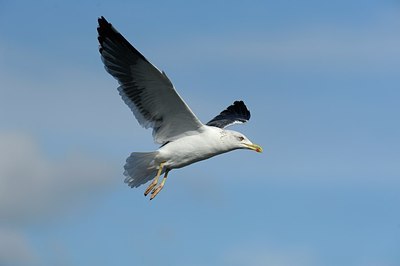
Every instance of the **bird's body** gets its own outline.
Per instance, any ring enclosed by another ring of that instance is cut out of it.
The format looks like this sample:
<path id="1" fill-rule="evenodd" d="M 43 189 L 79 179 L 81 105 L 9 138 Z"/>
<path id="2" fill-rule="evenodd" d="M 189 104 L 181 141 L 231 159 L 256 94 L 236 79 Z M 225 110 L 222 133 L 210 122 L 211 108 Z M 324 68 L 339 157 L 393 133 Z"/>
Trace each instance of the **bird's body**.
<path id="1" fill-rule="evenodd" d="M 107 71 L 117 79 L 120 85 L 118 89 L 123 100 L 131 109 L 140 124 L 146 128 L 153 127 L 153 136 L 156 142 L 162 146 L 154 152 L 133 152 L 127 159 L 125 166 L 125 182 L 132 187 L 137 187 L 153 179 L 145 194 L 152 193 L 151 200 L 155 197 L 164 186 L 168 174 L 172 169 L 181 168 L 196 162 L 207 159 L 216 155 L 237 149 L 249 149 L 259 152 L 263 151 L 261 147 L 253 143 L 242 134 L 238 132 L 224 129 L 229 125 L 246 122 L 250 117 L 250 113 L 242 101 L 237 101 L 206 124 L 202 124 L 178 94 L 165 73 L 160 71 L 154 66 L 123 37 L 103 16 L 98 20 L 99 24 L 98 28 L 101 57 Z M 165 173 L 162 181 L 157 187 L 159 176 Z"/>
<path id="2" fill-rule="evenodd" d="M 180 168 L 201 160 L 204 160 L 211 157 L 215 155 L 219 152 L 224 152 L 219 148 L 222 146 L 220 140 L 216 134 L 221 134 L 213 131 L 221 131 L 218 129 L 209 127 L 205 129 L 202 129 L 199 134 L 189 135 L 168 143 L 158 149 L 159 155 L 155 158 L 159 157 L 161 161 L 165 161 L 165 167 L 173 169 L 176 168 Z"/>
<path id="3" fill-rule="evenodd" d="M 230 144 L 232 143 L 226 140 L 231 137 L 232 131 L 222 129 L 211 126 L 204 125 L 199 134 L 189 135 L 170 142 L 158 149 L 159 154 L 155 157 L 158 162 L 165 162 L 165 167 L 171 169 L 180 168 L 199 161 L 207 159 L 216 155 L 224 153 L 239 148 Z"/>

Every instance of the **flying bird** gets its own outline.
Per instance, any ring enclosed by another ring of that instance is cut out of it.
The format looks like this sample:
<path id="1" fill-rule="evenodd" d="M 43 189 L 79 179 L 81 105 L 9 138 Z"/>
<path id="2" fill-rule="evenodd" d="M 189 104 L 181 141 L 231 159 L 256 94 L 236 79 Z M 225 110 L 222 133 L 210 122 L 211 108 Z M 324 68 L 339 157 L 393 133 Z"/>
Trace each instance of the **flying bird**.
<path id="1" fill-rule="evenodd" d="M 258 152 L 263 152 L 259 145 L 252 143 L 245 135 L 225 128 L 236 123 L 246 123 L 250 118 L 250 113 L 243 101 L 236 101 L 206 124 L 202 123 L 179 95 L 167 75 L 152 64 L 134 47 L 102 16 L 98 20 L 98 30 L 99 51 L 106 70 L 110 74 L 119 82 L 118 90 L 123 100 L 129 107 L 141 126 L 145 128 L 151 128 L 155 142 L 161 145 L 158 150 L 151 152 L 134 152 L 128 157 L 124 166 L 125 183 L 132 187 L 138 187 L 153 179 L 143 195 L 147 196 L 151 192 L 150 200 L 154 198 L 164 187 L 169 172 L 173 169 L 181 168 L 196 162 L 237 149 L 248 149 Z M 159 182 L 160 176 L 164 174 L 163 179 Z"/>

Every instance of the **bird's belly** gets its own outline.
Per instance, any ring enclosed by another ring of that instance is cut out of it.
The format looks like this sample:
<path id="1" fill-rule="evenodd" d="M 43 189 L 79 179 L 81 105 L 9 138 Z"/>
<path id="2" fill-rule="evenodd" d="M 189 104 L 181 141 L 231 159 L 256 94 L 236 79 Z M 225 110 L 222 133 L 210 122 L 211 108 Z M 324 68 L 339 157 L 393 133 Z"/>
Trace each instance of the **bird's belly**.
<path id="1" fill-rule="evenodd" d="M 165 162 L 165 166 L 171 169 L 176 168 L 180 168 L 199 161 L 204 160 L 227 151 L 219 149 L 217 143 L 213 143 L 209 140 L 206 142 L 201 139 L 188 137 L 184 139 L 171 142 L 159 149 L 159 154 L 157 160 L 161 162 Z"/>

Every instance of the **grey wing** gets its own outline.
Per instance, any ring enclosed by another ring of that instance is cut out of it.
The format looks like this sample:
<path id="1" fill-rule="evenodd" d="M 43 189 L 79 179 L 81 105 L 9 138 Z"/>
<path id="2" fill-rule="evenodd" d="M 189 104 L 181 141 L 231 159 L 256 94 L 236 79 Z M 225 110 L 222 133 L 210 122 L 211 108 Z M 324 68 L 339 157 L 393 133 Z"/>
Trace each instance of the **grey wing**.
<path id="1" fill-rule="evenodd" d="M 233 104 L 228 107 L 217 116 L 207 123 L 206 125 L 211 126 L 219 127 L 220 128 L 224 128 L 237 123 L 243 123 L 247 122 L 250 118 L 250 112 L 247 108 L 243 101 L 235 101 Z"/>
<path id="2" fill-rule="evenodd" d="M 103 17 L 98 19 L 99 25 L 97 29 L 98 33 L 99 49 L 106 71 L 112 75 L 117 80 L 120 85 L 118 89 L 121 96 L 124 101 L 131 109 L 139 123 L 146 128 L 153 128 L 153 137 L 156 142 L 162 144 L 189 132 L 199 130 L 203 125 L 193 113 L 187 105 L 177 93 L 173 85 L 165 73 L 160 71 L 153 65 L 135 48 Z"/>

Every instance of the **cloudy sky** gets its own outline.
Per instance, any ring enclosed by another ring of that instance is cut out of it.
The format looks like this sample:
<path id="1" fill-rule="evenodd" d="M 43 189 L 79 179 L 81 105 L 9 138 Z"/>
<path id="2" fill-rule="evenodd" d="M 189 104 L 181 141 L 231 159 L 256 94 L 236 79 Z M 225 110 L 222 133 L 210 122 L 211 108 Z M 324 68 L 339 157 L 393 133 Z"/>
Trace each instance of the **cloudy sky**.
<path id="1" fill-rule="evenodd" d="M 314 266 L 318 265 L 393 266 L 400 264 L 400 122 L 400 5 L 398 1 L 205 1 L 195 3 L 184 1 L 85 1 L 2 1 L 0 7 L 0 266 L 171 265 Z M 153 63 L 166 72 L 182 96 L 202 121 L 206 122 L 235 100 L 244 100 L 253 114 L 249 124 L 234 127 L 265 148 L 263 153 L 237 151 L 172 172 L 164 190 L 152 203 L 143 196 L 144 186 L 133 190 L 123 184 L 122 166 L 130 152 L 156 150 L 149 130 L 142 129 L 119 97 L 115 80 L 105 72 L 99 56 L 96 29 L 98 16 L 104 16 Z"/>

